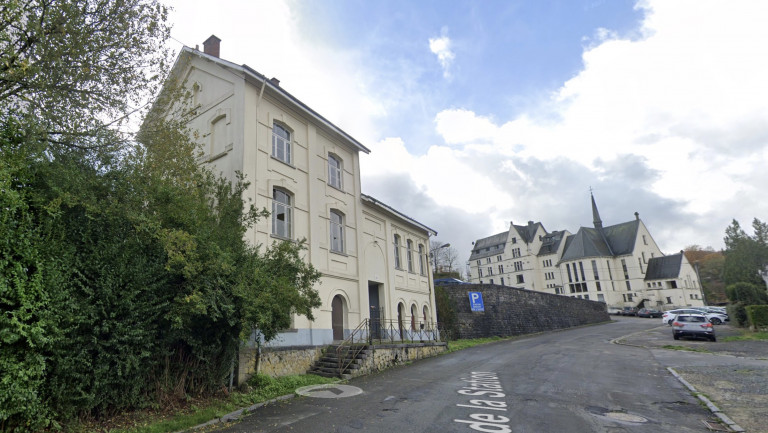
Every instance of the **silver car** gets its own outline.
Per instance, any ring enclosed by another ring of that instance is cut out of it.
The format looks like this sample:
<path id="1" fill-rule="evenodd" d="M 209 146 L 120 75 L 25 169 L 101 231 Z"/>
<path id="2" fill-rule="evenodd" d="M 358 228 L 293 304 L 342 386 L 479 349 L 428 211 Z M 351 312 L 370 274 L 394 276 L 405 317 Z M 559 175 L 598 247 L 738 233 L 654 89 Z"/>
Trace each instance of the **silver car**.
<path id="1" fill-rule="evenodd" d="M 705 315 L 701 314 L 678 314 L 674 319 L 672 323 L 673 338 L 679 341 L 680 337 L 705 338 L 715 342 L 716 340 L 714 326 L 710 323 Z"/>

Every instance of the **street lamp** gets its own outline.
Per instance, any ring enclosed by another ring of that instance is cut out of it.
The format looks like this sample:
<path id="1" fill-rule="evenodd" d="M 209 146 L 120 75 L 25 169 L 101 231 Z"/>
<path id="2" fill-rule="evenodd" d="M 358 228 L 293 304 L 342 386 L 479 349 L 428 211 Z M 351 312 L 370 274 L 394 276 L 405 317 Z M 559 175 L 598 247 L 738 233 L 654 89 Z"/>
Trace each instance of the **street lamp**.
<path id="1" fill-rule="evenodd" d="M 449 242 L 440 246 L 434 248 L 430 250 L 430 255 L 433 259 L 435 268 L 434 273 L 437 273 L 438 269 L 437 268 L 437 252 L 438 250 L 443 248 L 447 248 L 451 246 Z"/>

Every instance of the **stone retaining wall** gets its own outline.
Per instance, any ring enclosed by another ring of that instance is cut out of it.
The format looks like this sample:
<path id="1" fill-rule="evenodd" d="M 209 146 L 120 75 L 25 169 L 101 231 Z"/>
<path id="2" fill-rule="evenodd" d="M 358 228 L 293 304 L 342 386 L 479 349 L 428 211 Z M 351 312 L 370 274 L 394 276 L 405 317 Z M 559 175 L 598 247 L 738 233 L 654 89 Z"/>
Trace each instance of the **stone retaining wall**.
<path id="1" fill-rule="evenodd" d="M 305 374 L 312 364 L 321 357 L 324 346 L 287 346 L 285 347 L 274 347 L 262 348 L 261 356 L 259 362 L 258 373 L 275 377 L 299 374 Z M 256 348 L 252 347 L 241 347 L 240 351 L 237 383 L 242 384 L 255 373 Z"/>
<path id="2" fill-rule="evenodd" d="M 426 342 L 424 343 L 398 344 L 377 345 L 372 347 L 372 351 L 371 356 L 364 361 L 360 368 L 353 373 L 353 376 L 358 376 L 384 370 L 391 367 L 420 359 L 432 357 L 442 353 L 447 350 L 447 345 L 443 342 Z"/>
<path id="3" fill-rule="evenodd" d="M 444 286 L 440 287 L 448 297 L 456 314 L 456 323 L 453 331 L 458 334 L 455 338 L 478 338 L 496 336 L 511 336 L 528 334 L 610 321 L 605 303 L 497 285 L 477 284 L 466 285 Z M 469 292 L 481 292 L 484 305 L 484 312 L 470 310 Z M 438 309 L 438 321 L 445 323 Z"/>

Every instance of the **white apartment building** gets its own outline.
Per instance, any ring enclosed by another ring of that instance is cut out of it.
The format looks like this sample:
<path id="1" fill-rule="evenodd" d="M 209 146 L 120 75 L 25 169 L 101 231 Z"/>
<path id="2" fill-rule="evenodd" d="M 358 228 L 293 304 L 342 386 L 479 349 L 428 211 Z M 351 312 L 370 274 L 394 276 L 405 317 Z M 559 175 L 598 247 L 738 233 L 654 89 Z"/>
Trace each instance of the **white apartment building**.
<path id="1" fill-rule="evenodd" d="M 664 256 L 637 213 L 632 221 L 604 227 L 593 196 L 592 198 L 594 227 L 581 227 L 574 235 L 567 231 L 547 232 L 541 223 L 530 221 L 525 225 L 510 224 L 510 231 L 476 240 L 469 261 L 470 282 L 476 283 L 504 285 L 603 302 L 612 307 L 639 306 L 666 310 L 679 307 L 705 305 L 700 283 L 695 270 L 682 253 Z"/>
<path id="2" fill-rule="evenodd" d="M 433 282 L 427 255 L 430 236 L 437 235 L 434 230 L 361 192 L 359 154 L 370 150 L 286 91 L 275 78 L 270 79 L 246 65 L 240 65 L 219 58 L 220 40 L 212 35 L 204 44 L 204 52 L 184 46 L 172 70 L 168 83 L 179 83 L 190 92 L 192 107 L 185 107 L 192 117 L 188 125 L 204 151 L 200 162 L 233 181 L 237 172 L 243 173 L 250 186 L 245 195 L 256 207 L 271 210 L 271 217 L 261 221 L 245 235 L 254 246 L 305 238 L 309 247 L 305 259 L 323 274 L 317 289 L 323 302 L 312 321 L 296 316 L 291 327 L 270 344 L 277 346 L 319 346 L 342 340 L 366 318 L 396 319 L 407 327 L 436 322 Z"/>

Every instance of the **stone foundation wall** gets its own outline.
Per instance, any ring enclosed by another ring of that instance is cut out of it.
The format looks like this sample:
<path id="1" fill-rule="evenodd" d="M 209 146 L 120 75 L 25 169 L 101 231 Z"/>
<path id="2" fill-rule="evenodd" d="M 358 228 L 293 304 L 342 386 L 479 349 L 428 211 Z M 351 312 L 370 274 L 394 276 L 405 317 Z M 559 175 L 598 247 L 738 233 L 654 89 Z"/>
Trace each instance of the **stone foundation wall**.
<path id="1" fill-rule="evenodd" d="M 288 346 L 284 347 L 274 347 L 262 348 L 258 369 L 258 373 L 275 377 L 306 373 L 314 362 L 321 357 L 324 346 Z M 241 384 L 255 374 L 256 347 L 242 347 L 240 350 L 237 383 Z"/>
<path id="2" fill-rule="evenodd" d="M 365 375 L 409 362 L 438 355 L 446 351 L 448 346 L 443 342 L 430 342 L 432 343 L 398 344 L 379 345 L 373 346 L 373 351 L 370 357 L 366 359 L 359 369 L 354 372 L 353 376 Z"/>
<path id="3" fill-rule="evenodd" d="M 528 334 L 610 321 L 605 303 L 497 285 L 473 284 L 472 285 L 440 286 L 450 300 L 456 315 L 456 325 L 453 331 L 458 334 L 455 338 L 478 338 L 496 336 L 511 336 Z M 481 292 L 485 311 L 481 312 L 471 311 L 469 296 L 469 292 Z M 444 321 L 438 309 L 438 321 Z"/>

